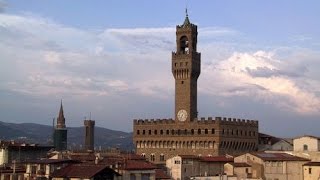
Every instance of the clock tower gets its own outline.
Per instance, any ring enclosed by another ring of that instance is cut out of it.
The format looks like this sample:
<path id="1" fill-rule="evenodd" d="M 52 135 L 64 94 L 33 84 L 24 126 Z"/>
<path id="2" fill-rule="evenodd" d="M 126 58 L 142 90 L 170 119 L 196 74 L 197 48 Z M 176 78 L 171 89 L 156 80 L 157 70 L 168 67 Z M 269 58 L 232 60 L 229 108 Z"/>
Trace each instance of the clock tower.
<path id="1" fill-rule="evenodd" d="M 181 122 L 188 122 L 192 121 L 197 118 L 197 80 L 200 74 L 201 56 L 197 51 L 197 26 L 189 22 L 187 11 L 186 12 L 185 22 L 181 25 L 176 26 L 176 45 L 177 47 L 176 52 L 172 52 L 172 72 L 175 79 L 175 119 Z"/>

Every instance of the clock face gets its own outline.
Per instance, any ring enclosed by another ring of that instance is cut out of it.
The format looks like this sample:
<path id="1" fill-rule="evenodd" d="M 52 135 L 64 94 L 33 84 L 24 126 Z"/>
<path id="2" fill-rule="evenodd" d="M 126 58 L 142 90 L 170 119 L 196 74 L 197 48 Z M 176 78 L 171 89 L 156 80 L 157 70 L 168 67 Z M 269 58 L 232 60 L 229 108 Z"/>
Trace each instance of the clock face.
<path id="1" fill-rule="evenodd" d="M 185 121 L 187 119 L 188 115 L 186 110 L 182 109 L 178 111 L 177 116 L 178 120 L 181 121 Z"/>

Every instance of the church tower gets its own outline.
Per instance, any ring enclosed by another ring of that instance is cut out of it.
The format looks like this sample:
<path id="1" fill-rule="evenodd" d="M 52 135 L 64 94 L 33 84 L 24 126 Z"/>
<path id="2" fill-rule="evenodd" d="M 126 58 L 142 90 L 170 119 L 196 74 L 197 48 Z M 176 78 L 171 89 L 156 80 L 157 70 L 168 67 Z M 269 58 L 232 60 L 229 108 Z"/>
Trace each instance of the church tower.
<path id="1" fill-rule="evenodd" d="M 67 149 L 67 129 L 65 124 L 65 120 L 63 108 L 62 101 L 61 102 L 58 118 L 57 116 L 57 122 L 56 126 L 54 130 L 54 142 L 55 150 L 60 151 L 68 150 Z"/>
<path id="2" fill-rule="evenodd" d="M 201 54 L 197 52 L 197 36 L 198 34 L 196 25 L 190 23 L 187 11 L 186 9 L 186 16 L 183 24 L 176 26 L 176 52 L 172 52 L 172 72 L 175 79 L 175 119 L 179 122 L 188 122 L 192 121 L 197 118 L 197 80 L 200 74 L 200 70 L 201 60 L 200 61 Z"/>

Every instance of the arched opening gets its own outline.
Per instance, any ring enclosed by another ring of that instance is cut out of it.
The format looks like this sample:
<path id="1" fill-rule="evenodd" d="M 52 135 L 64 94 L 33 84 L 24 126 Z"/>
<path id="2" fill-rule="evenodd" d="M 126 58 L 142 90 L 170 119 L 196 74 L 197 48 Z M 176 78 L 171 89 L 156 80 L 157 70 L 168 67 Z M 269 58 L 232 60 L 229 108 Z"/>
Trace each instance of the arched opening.
<path id="1" fill-rule="evenodd" d="M 180 52 L 183 54 L 188 54 L 189 52 L 189 42 L 187 37 L 186 36 L 182 36 L 180 39 Z"/>

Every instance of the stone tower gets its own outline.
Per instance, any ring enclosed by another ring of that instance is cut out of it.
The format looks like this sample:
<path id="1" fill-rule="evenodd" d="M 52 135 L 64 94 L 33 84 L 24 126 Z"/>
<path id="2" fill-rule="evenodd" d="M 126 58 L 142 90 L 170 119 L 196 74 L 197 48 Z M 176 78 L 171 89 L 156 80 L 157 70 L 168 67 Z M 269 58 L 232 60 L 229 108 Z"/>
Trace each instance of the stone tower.
<path id="1" fill-rule="evenodd" d="M 200 69 L 201 61 L 200 59 L 201 55 L 197 51 L 197 26 L 189 22 L 187 11 L 186 12 L 186 16 L 183 24 L 176 26 L 176 45 L 177 47 L 176 52 L 172 52 L 172 72 L 175 79 L 175 119 L 181 122 L 187 122 L 194 121 L 194 119 L 197 119 L 197 80 L 200 74 Z"/>
<path id="2" fill-rule="evenodd" d="M 85 142 L 84 146 L 85 150 L 92 151 L 94 150 L 94 131 L 95 121 L 93 120 L 84 120 L 85 134 Z"/>
<path id="3" fill-rule="evenodd" d="M 61 104 L 58 117 L 56 126 L 54 130 L 54 145 L 56 150 L 59 151 L 67 150 L 67 129 L 65 124 L 65 120 L 63 108 L 62 102 L 61 100 Z"/>

